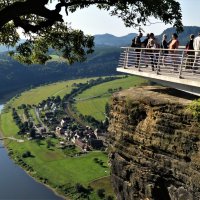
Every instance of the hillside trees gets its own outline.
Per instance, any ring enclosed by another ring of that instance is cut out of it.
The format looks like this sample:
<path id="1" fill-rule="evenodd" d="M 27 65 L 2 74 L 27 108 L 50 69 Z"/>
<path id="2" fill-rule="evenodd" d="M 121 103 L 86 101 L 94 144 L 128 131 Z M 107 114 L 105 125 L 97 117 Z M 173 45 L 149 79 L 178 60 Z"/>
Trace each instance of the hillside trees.
<path id="1" fill-rule="evenodd" d="M 84 9 L 92 5 L 96 5 L 100 9 L 107 10 L 111 16 L 117 16 L 123 20 L 126 26 L 131 27 L 131 26 L 135 27 L 149 23 L 149 17 L 153 16 L 158 19 L 159 19 L 165 23 L 169 23 L 176 27 L 178 31 L 182 30 L 181 13 L 180 4 L 175 0 L 158 0 L 154 1 L 144 0 L 129 0 L 127 1 L 121 0 L 46 0 L 0 0 L 0 43 L 9 46 L 15 46 L 20 39 L 17 29 L 22 27 L 23 33 L 27 39 L 24 43 L 18 45 L 16 52 L 12 52 L 11 55 L 21 62 L 29 64 L 36 63 L 43 64 L 51 58 L 48 54 L 48 50 L 52 48 L 62 53 L 62 56 L 67 59 L 70 64 L 77 61 L 84 61 L 88 54 L 92 53 L 94 47 L 93 36 L 86 35 L 80 30 L 75 30 L 70 27 L 69 23 L 66 22 L 68 13 L 76 12 L 79 9 Z M 60 12 L 63 7 L 65 10 L 66 18 Z M 53 10 L 49 9 L 48 5 L 56 4 Z"/>

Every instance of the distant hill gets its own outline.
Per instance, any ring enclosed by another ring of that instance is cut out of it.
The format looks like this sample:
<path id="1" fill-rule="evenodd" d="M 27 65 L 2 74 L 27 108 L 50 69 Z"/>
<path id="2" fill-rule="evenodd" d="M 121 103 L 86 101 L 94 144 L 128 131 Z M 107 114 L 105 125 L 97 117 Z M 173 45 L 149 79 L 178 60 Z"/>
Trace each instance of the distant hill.
<path id="1" fill-rule="evenodd" d="M 0 52 L 5 52 L 11 50 L 13 50 L 13 48 L 9 48 L 3 45 L 0 45 Z"/>
<path id="2" fill-rule="evenodd" d="M 15 49 L 14 47 L 8 47 L 4 45 L 0 45 L 0 54 L 2 52 L 11 51 Z M 25 39 L 21 39 L 17 44 L 19 44 L 25 41 Z"/>
<path id="3" fill-rule="evenodd" d="M 125 36 L 119 37 L 109 34 L 95 35 L 95 43 L 98 47 L 100 45 L 103 46 L 130 46 L 131 42 L 131 40 L 138 34 L 134 33 L 132 33 Z M 179 36 L 179 40 L 181 45 L 185 45 L 189 39 L 189 35 L 193 33 L 196 37 L 200 31 L 200 27 L 194 26 L 184 26 L 184 32 L 180 33 Z M 162 39 L 162 35 L 165 34 L 167 35 L 169 40 L 171 39 L 171 35 L 175 32 L 176 32 L 175 28 L 166 28 L 168 29 L 164 30 L 161 34 L 156 36 L 160 43 Z M 143 37 L 142 39 L 144 39 Z"/>
<path id="4" fill-rule="evenodd" d="M 95 52 L 89 56 L 87 61 L 83 63 L 76 63 L 70 66 L 63 62 L 54 62 L 56 61 L 49 62 L 45 65 L 35 65 L 27 66 L 20 63 L 12 59 L 5 54 L 7 53 L 0 53 L 0 102 L 11 94 L 20 90 L 23 90 L 29 87 L 34 87 L 43 84 L 57 81 L 62 80 L 76 79 L 85 77 L 104 76 L 108 76 L 117 74 L 116 69 L 120 53 L 120 48 L 112 47 L 96 47 Z M 56 60 L 59 61 L 59 56 Z"/>
<path id="5" fill-rule="evenodd" d="M 184 26 L 184 30 L 183 32 L 178 34 L 179 36 L 179 38 L 178 38 L 181 45 L 186 45 L 189 39 L 190 34 L 194 34 L 196 37 L 200 31 L 200 27 L 194 26 Z M 162 35 L 165 34 L 167 35 L 168 39 L 171 39 L 171 35 L 176 32 L 175 28 L 169 28 L 165 30 L 161 33 L 161 34 L 157 36 L 160 41 L 162 40 Z"/>
<path id="6" fill-rule="evenodd" d="M 31 86 L 35 86 L 49 82 L 53 82 L 61 80 L 82 78 L 83 77 L 101 76 L 112 75 L 117 74 L 116 70 L 120 53 L 120 46 L 130 46 L 132 38 L 135 38 L 136 33 L 132 33 L 122 37 L 117 37 L 109 34 L 97 35 L 95 37 L 95 52 L 91 55 L 89 55 L 87 61 L 83 63 L 76 63 L 70 66 L 61 61 L 64 61 L 58 57 L 53 62 L 49 62 L 45 65 L 35 65 L 27 66 L 17 62 L 6 55 L 6 53 L 0 53 L 0 95 L 1 99 L 0 100 L 8 94 Z M 192 33 L 196 35 L 200 32 L 200 27 L 186 26 L 183 33 L 179 34 L 179 38 L 181 45 L 185 45 L 187 41 L 190 34 Z M 168 28 L 162 32 L 162 34 L 155 36 L 161 41 L 162 35 L 167 34 L 169 40 L 171 36 L 175 31 L 175 28 Z M 6 48 L 1 46 L 0 51 Z"/>
<path id="7" fill-rule="evenodd" d="M 126 46 L 131 44 L 131 40 L 138 34 L 135 33 L 131 33 L 125 36 L 119 37 L 109 34 L 95 35 L 95 41 L 94 39 L 95 45 L 100 46 Z"/>
<path id="8" fill-rule="evenodd" d="M 107 34 L 100 34 L 94 35 L 95 39 L 94 38 L 95 46 L 100 46 L 117 47 L 126 46 L 130 46 L 132 39 L 138 34 L 136 33 L 131 33 L 127 35 L 119 37 L 115 36 L 111 34 L 105 33 Z M 198 35 L 198 32 L 200 32 L 200 27 L 194 26 L 184 26 L 184 32 L 180 33 L 179 36 L 179 40 L 181 45 L 185 45 L 187 43 L 190 34 Z M 156 36 L 160 42 L 162 39 L 162 35 L 165 34 L 167 35 L 169 40 L 171 39 L 171 37 L 172 33 L 176 32 L 175 28 L 168 28 L 161 33 L 161 34 Z M 0 45 L 0 52 L 9 51 L 7 50 L 12 50 L 13 48 L 8 49 L 6 46 Z M 20 41 L 23 42 L 24 40 Z M 144 39 L 143 37 L 142 39 Z"/>

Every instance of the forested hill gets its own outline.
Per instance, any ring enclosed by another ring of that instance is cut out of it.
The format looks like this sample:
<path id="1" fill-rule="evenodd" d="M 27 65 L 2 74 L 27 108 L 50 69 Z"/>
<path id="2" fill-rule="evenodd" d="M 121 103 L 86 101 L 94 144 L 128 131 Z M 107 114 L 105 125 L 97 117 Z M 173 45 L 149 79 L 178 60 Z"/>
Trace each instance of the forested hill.
<path id="1" fill-rule="evenodd" d="M 48 62 L 45 66 L 37 65 L 26 66 L 17 62 L 6 56 L 6 53 L 0 53 L 0 100 L 5 96 L 17 90 L 26 88 L 28 87 L 55 81 L 67 79 L 74 79 L 78 78 L 96 76 L 113 75 L 117 73 L 116 69 L 118 62 L 120 51 L 120 46 L 130 46 L 132 38 L 137 34 L 133 33 L 122 37 L 117 37 L 109 34 L 99 35 L 95 36 L 95 53 L 89 56 L 87 62 L 81 63 L 76 63 L 71 66 L 69 66 L 65 63 L 58 57 L 52 62 Z M 192 33 L 196 35 L 200 32 L 200 27 L 184 27 L 185 32 L 179 34 L 179 38 L 181 45 L 185 45 L 187 41 L 190 34 Z M 168 39 L 170 39 L 172 33 L 176 30 L 172 28 L 168 28 L 162 33 L 156 37 L 160 40 L 164 33 L 168 35 Z M 0 47 L 0 51 L 5 50 L 5 46 L 3 50 Z"/>
<path id="2" fill-rule="evenodd" d="M 130 45 L 130 44 L 132 40 L 137 34 L 135 33 L 131 33 L 125 36 L 119 37 L 117 37 L 116 36 L 109 34 L 95 35 L 95 44 L 98 46 L 125 46 Z"/>
<path id="3" fill-rule="evenodd" d="M 189 39 L 190 34 L 194 34 L 196 37 L 200 31 L 200 27 L 194 26 L 184 26 L 184 30 L 183 32 L 178 34 L 179 38 L 178 38 L 181 45 L 186 45 Z M 159 41 L 160 40 L 162 39 L 162 35 L 165 34 L 168 36 L 168 39 L 171 39 L 171 35 L 176 32 L 175 28 L 169 28 L 165 30 L 158 36 Z"/>
<path id="4" fill-rule="evenodd" d="M 36 86 L 42 84 L 61 80 L 74 79 L 85 77 L 99 76 L 112 75 L 117 74 L 116 69 L 120 52 L 120 48 L 112 47 L 96 47 L 94 54 L 88 57 L 88 61 L 83 63 L 76 63 L 70 66 L 69 66 L 64 62 L 60 62 L 60 58 L 58 56 L 54 62 L 49 62 L 45 65 L 33 65 L 29 66 L 23 65 L 12 59 L 5 54 L 7 53 L 1 53 L 0 56 L 0 102 L 4 98 L 16 91 L 30 87 Z"/>

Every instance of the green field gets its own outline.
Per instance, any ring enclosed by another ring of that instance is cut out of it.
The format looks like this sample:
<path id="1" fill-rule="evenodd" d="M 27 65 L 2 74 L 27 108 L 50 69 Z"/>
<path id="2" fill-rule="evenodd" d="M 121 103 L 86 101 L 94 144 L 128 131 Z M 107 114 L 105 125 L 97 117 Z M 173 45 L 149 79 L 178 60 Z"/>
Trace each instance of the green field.
<path id="1" fill-rule="evenodd" d="M 53 54 L 49 55 L 51 56 L 51 60 L 47 61 L 49 62 L 53 62 L 51 61 L 56 62 L 66 62 L 68 61 L 61 56 Z"/>
<path id="2" fill-rule="evenodd" d="M 7 137 L 12 136 L 16 136 L 16 134 L 19 130 L 19 129 L 16 124 L 15 124 L 13 120 L 11 111 L 4 113 L 0 115 L 1 118 L 0 119 L 1 130 L 2 130 L 4 136 Z"/>
<path id="3" fill-rule="evenodd" d="M 48 149 L 47 144 L 45 140 L 38 144 L 34 141 L 26 141 L 22 143 L 18 143 L 15 141 L 5 140 L 5 145 L 8 147 L 9 151 L 14 153 L 13 159 L 20 164 L 19 160 L 24 152 L 29 151 L 33 157 L 23 159 L 23 162 L 25 162 L 27 167 L 24 168 L 29 171 L 30 175 L 40 180 L 47 180 L 47 184 L 56 189 L 60 186 L 65 185 L 73 186 L 77 183 L 79 183 L 86 187 L 94 180 L 102 177 L 110 175 L 110 170 L 107 165 L 108 161 L 107 155 L 100 151 L 93 152 L 83 155 L 79 157 L 74 157 L 66 156 L 62 150 L 56 147 L 56 144 L 58 144 L 58 139 L 51 139 L 55 146 Z M 1 115 L 1 128 L 3 132 L 4 136 L 12 136 L 17 137 L 16 134 L 18 130 L 17 126 L 14 123 L 10 112 Z M 102 166 L 94 162 L 95 157 L 101 160 L 105 163 Z M 98 199 L 95 191 L 90 194 L 93 199 Z M 31 166 L 31 171 L 28 170 Z"/>
<path id="4" fill-rule="evenodd" d="M 28 104 L 32 105 L 35 104 L 35 105 L 51 96 L 55 96 L 59 95 L 62 98 L 65 94 L 69 94 L 71 91 L 73 87 L 72 85 L 75 83 L 84 83 L 88 81 L 90 79 L 76 79 L 78 80 L 64 81 L 38 87 L 22 93 L 22 94 L 17 97 L 12 101 L 12 105 L 13 107 L 17 107 L 22 104 Z"/>
<path id="5" fill-rule="evenodd" d="M 73 185 L 77 183 L 80 183 L 86 186 L 92 181 L 97 178 L 104 176 L 109 175 L 109 170 L 107 166 L 107 157 L 104 153 L 100 152 L 91 152 L 85 155 L 78 157 L 71 157 L 65 156 L 62 150 L 55 147 L 50 148 L 52 149 L 47 149 L 45 140 L 39 145 L 33 141 L 26 141 L 20 144 L 14 141 L 10 142 L 9 140 L 9 149 L 13 149 L 16 153 L 16 155 L 22 155 L 26 151 L 30 151 L 33 157 L 24 159 L 26 163 L 33 168 L 34 172 L 37 172 L 37 177 L 42 177 L 49 180 L 47 181 L 52 185 L 57 186 L 69 183 Z M 106 169 L 99 165 L 95 163 L 93 159 L 97 157 L 103 161 L 104 161 Z"/>
<path id="6" fill-rule="evenodd" d="M 129 76 L 129 77 L 124 78 L 104 83 L 98 85 L 88 89 L 84 91 L 80 94 L 76 96 L 76 100 L 75 107 L 79 113 L 83 114 L 84 115 L 89 115 L 100 121 L 105 119 L 105 114 L 104 116 L 105 110 L 105 106 L 106 104 L 109 100 L 112 94 L 107 91 L 110 89 L 116 89 L 120 87 L 123 89 L 128 89 L 126 88 L 134 87 L 146 82 L 144 79 L 137 77 L 133 76 Z"/>

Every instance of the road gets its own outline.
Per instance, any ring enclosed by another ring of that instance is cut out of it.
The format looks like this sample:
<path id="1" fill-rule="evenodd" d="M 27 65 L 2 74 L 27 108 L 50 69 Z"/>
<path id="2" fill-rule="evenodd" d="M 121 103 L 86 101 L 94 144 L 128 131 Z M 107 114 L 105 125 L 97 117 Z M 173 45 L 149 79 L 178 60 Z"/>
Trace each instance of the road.
<path id="1" fill-rule="evenodd" d="M 39 115 L 39 112 L 37 108 L 34 109 L 36 116 L 37 120 L 39 121 L 42 126 L 46 129 L 46 132 L 49 132 L 49 128 L 43 123 Z"/>
<path id="2" fill-rule="evenodd" d="M 24 140 L 15 138 L 13 137 L 3 137 L 1 138 L 0 139 L 0 140 L 4 140 L 7 139 L 16 141 L 20 143 L 24 142 Z"/>

